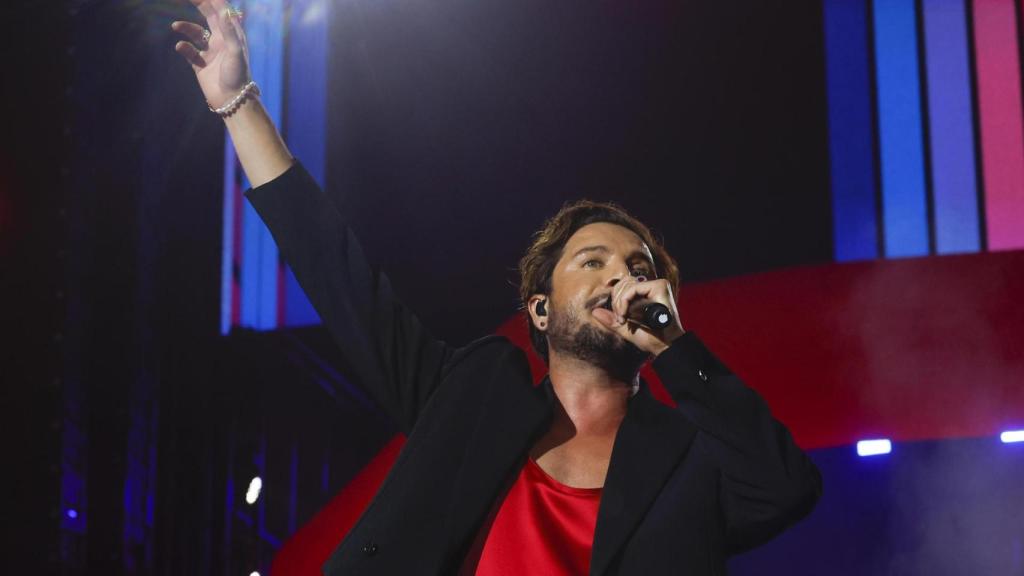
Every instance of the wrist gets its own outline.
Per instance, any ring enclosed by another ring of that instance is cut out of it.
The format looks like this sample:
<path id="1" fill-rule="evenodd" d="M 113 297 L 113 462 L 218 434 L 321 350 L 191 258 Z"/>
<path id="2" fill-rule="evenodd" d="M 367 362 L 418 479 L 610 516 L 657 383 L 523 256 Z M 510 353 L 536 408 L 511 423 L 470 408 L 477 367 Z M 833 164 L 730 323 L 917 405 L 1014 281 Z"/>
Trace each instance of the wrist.
<path id="1" fill-rule="evenodd" d="M 255 187 L 274 179 L 292 166 L 293 159 L 269 115 L 258 99 L 250 98 L 232 114 L 223 118 L 226 127 L 240 162 L 251 185 Z"/>
<path id="2" fill-rule="evenodd" d="M 210 111 L 224 118 L 230 117 L 238 111 L 240 107 L 244 106 L 248 102 L 256 98 L 260 95 L 260 91 L 255 81 L 250 80 L 233 96 L 226 102 L 216 108 L 211 104 L 207 102 Z"/>
<path id="3" fill-rule="evenodd" d="M 665 351 L 669 349 L 673 343 L 681 337 L 686 334 L 686 330 L 678 326 L 678 330 L 673 330 L 672 333 L 668 334 L 656 344 L 651 352 L 652 356 L 652 359 L 657 357 Z"/>
<path id="4" fill-rule="evenodd" d="M 231 114 L 221 116 L 221 118 L 229 129 L 234 126 L 241 126 L 249 124 L 258 119 L 266 114 L 261 101 L 258 96 L 252 95 L 241 102 Z"/>

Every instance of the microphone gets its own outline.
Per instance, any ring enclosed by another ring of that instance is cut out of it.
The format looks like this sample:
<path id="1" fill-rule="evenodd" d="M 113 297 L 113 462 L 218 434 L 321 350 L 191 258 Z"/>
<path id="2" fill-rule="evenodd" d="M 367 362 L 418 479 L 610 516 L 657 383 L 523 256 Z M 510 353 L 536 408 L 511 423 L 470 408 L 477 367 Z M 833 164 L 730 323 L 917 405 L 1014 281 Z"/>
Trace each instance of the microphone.
<path id="1" fill-rule="evenodd" d="M 642 299 L 638 299 L 630 303 L 627 313 L 627 318 L 643 325 L 652 330 L 661 330 L 669 326 L 673 320 L 672 315 L 668 307 L 664 305 L 650 300 Z"/>

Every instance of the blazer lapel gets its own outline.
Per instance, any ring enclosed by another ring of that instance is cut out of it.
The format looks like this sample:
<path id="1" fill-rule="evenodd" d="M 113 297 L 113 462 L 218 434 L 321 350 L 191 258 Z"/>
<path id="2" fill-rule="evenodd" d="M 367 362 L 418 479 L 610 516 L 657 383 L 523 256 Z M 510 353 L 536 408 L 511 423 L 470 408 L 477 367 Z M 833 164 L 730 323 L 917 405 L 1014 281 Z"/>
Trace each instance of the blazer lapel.
<path id="1" fill-rule="evenodd" d="M 475 531 L 491 506 L 515 465 L 536 439 L 548 429 L 553 412 L 554 393 L 548 377 L 535 387 L 525 357 L 517 348 L 516 352 L 521 356 L 521 366 L 500 362 L 491 380 L 491 388 L 480 410 L 474 432 L 467 442 L 463 462 L 454 483 L 453 498 L 449 516 L 450 526 L 449 536 L 451 549 L 456 550 L 471 542 Z"/>
<path id="2" fill-rule="evenodd" d="M 652 397 L 644 382 L 635 396 L 630 400 L 626 415 L 617 433 L 600 503 L 591 559 L 591 575 L 595 576 L 604 574 L 619 551 L 642 519 L 681 458 L 688 451 L 697 429 L 686 417 Z"/>

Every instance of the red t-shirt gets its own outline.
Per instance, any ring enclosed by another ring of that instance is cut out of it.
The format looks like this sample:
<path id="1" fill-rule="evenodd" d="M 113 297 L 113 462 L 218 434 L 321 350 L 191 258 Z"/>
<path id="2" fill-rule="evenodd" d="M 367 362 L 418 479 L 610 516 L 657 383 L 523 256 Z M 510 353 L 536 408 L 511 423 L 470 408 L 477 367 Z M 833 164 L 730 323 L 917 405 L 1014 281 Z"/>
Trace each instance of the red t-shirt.
<path id="1" fill-rule="evenodd" d="M 542 574 L 554 576 L 581 576 L 589 573 L 591 552 L 602 488 L 577 488 L 564 485 L 545 473 L 536 462 L 527 456 L 524 466 L 499 505 L 495 505 L 479 532 L 459 572 L 460 576 L 521 576 L 525 574 Z"/>

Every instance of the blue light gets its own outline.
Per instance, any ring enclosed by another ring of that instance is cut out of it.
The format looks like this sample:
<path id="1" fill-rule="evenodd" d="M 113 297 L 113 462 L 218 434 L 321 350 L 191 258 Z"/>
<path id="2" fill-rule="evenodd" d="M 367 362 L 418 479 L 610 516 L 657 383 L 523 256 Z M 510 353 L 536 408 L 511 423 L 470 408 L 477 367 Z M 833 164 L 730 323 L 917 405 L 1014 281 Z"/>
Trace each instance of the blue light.
<path id="1" fill-rule="evenodd" d="M 825 44 L 831 186 L 833 199 L 834 256 L 837 262 L 875 259 L 879 255 L 875 176 L 876 172 L 872 109 L 872 98 L 866 0 L 826 0 L 824 4 Z"/>
<path id="2" fill-rule="evenodd" d="M 925 45 L 928 113 L 933 191 L 936 250 L 940 254 L 978 252 L 980 244 L 972 104 L 966 9 L 965 4 L 944 0 L 922 0 Z"/>
<path id="3" fill-rule="evenodd" d="M 1001 432 L 1000 438 L 1003 443 L 1011 443 L 1024 442 L 1024 430 L 1012 430 L 1008 431 Z"/>
<path id="4" fill-rule="evenodd" d="M 294 157 L 302 158 L 303 165 L 319 184 L 324 188 L 326 167 L 327 98 L 328 90 L 327 66 L 329 45 L 327 18 L 328 2 L 324 0 L 291 0 L 292 15 L 302 15 L 297 18 L 293 16 L 291 33 L 286 37 L 288 60 L 286 116 L 287 120 L 286 141 Z M 283 321 L 286 326 L 305 326 L 319 323 L 319 317 L 299 285 L 290 268 L 285 271 L 284 293 L 279 299 L 283 297 L 285 310 Z"/>
<path id="5" fill-rule="evenodd" d="M 876 439 L 874 440 L 865 440 L 857 442 L 857 452 L 859 456 L 872 456 L 891 453 L 891 442 L 887 439 Z"/>
<path id="6" fill-rule="evenodd" d="M 929 252 L 929 223 L 927 217 L 920 89 L 918 66 L 916 7 L 914 0 L 877 0 L 873 5 L 877 99 L 885 252 L 886 257 L 924 256 Z"/>
<path id="7" fill-rule="evenodd" d="M 240 269 L 239 322 L 244 327 L 266 330 L 277 328 L 277 315 L 279 258 L 277 248 L 269 231 L 250 204 L 243 201 L 240 232 L 242 240 Z M 252 77 L 259 79 L 261 92 L 260 100 L 274 124 L 281 126 L 283 98 L 284 34 L 284 2 L 280 0 L 262 0 L 258 3 L 259 9 L 246 11 L 245 27 L 249 40 L 249 57 Z M 231 275 L 222 280 L 222 298 L 229 295 Z M 251 186 L 247 178 L 242 178 L 243 190 Z M 232 267 L 223 267 L 222 274 L 233 274 Z M 225 231 L 228 220 L 234 215 L 225 210 Z M 230 321 L 230 307 L 222 303 L 222 308 L 227 307 L 227 320 Z M 231 183 L 227 183 L 229 189 L 224 192 L 231 195 Z M 230 162 L 234 162 L 233 152 L 229 152 Z M 232 256 L 225 249 L 224 258 Z M 222 317 L 222 330 L 226 320 Z"/>
<path id="8" fill-rule="evenodd" d="M 68 518 L 72 519 L 76 519 L 78 516 L 78 512 L 74 509 L 67 509 L 66 514 Z"/>

